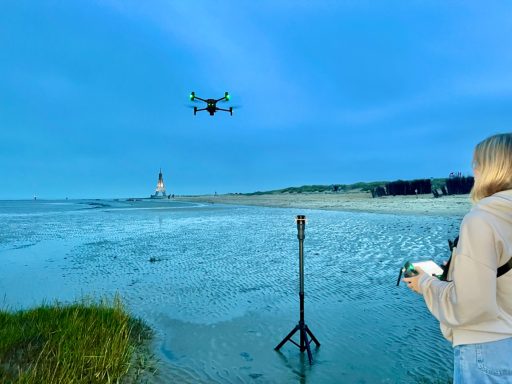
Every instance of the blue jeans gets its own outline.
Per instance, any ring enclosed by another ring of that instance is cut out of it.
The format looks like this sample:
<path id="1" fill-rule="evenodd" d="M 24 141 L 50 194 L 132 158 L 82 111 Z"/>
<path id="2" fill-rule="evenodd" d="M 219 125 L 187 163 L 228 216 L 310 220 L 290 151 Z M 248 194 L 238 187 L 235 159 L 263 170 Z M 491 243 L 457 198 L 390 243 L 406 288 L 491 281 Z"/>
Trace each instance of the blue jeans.
<path id="1" fill-rule="evenodd" d="M 454 384 L 500 384 L 508 383 L 512 384 L 512 337 L 498 341 L 485 343 L 461 345 L 454 347 Z"/>

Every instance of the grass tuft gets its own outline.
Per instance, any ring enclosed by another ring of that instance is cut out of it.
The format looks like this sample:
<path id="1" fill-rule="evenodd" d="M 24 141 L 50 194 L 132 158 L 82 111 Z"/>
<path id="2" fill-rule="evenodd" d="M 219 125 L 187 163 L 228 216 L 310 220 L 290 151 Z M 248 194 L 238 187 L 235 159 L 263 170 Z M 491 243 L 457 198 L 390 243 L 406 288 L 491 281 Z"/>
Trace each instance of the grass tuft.
<path id="1" fill-rule="evenodd" d="M 14 312 L 0 311 L 0 383 L 38 384 L 43 383 L 111 383 L 136 382 L 142 373 L 151 369 L 151 359 L 148 355 L 146 345 L 152 334 L 148 326 L 141 320 L 130 317 L 123 307 L 120 299 L 117 295 L 112 302 L 104 300 L 98 303 L 85 299 L 79 303 L 64 305 L 57 303 L 53 305 L 43 305 L 34 309 Z"/>

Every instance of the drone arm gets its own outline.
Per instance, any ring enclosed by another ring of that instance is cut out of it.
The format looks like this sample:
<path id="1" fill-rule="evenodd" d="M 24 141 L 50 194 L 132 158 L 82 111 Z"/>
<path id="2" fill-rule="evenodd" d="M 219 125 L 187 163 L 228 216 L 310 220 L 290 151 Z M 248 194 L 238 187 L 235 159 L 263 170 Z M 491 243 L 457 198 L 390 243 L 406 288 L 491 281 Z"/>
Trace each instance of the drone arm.
<path id="1" fill-rule="evenodd" d="M 206 100 L 196 96 L 194 96 L 194 101 L 196 99 L 204 102 L 208 102 Z"/>

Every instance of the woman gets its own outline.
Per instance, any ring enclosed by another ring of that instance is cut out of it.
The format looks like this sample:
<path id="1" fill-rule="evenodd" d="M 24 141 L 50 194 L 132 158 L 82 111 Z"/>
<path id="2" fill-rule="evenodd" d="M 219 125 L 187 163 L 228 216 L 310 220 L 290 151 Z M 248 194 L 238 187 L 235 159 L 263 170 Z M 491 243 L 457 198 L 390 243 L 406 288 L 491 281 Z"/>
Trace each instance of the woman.
<path id="1" fill-rule="evenodd" d="M 512 260 L 512 133 L 493 135 L 479 143 L 475 149 L 473 163 L 475 182 L 470 195 L 474 205 L 461 223 L 458 246 L 454 250 L 448 273 L 448 281 L 442 281 L 419 270 L 417 276 L 404 279 L 410 289 L 422 295 L 429 310 L 440 322 L 442 333 L 454 346 L 454 383 L 473 383 L 477 384 L 496 383 L 512 383 L 512 270 L 497 277 L 497 269 Z"/>

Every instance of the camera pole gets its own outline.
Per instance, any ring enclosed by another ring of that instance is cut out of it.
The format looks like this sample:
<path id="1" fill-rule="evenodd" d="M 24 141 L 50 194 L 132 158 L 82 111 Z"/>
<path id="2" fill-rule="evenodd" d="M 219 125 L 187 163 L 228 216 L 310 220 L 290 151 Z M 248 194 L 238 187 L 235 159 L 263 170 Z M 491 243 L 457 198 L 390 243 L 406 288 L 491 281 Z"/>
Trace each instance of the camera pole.
<path id="1" fill-rule="evenodd" d="M 275 348 L 276 352 L 288 341 L 289 341 L 298 347 L 301 352 L 307 351 L 309 362 L 311 365 L 313 361 L 310 344 L 312 340 L 318 348 L 320 344 L 308 327 L 305 323 L 304 316 L 304 271 L 303 244 L 305 236 L 305 231 L 306 217 L 303 215 L 298 215 L 296 218 L 298 232 L 299 248 L 299 289 L 300 311 L 300 318 L 299 322 L 295 327 Z M 299 330 L 300 342 L 299 344 L 292 340 L 292 336 Z M 308 334 L 312 338 L 308 340 Z"/>

